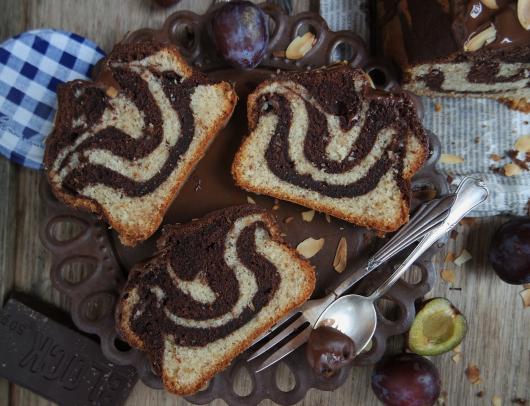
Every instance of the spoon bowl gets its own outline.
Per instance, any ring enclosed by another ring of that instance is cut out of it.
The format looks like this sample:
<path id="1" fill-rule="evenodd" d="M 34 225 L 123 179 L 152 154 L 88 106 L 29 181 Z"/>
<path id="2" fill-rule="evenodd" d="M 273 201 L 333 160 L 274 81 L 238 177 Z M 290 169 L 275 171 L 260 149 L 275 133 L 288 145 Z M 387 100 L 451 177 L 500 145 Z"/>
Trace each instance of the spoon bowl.
<path id="1" fill-rule="evenodd" d="M 358 355 L 370 342 L 374 334 L 377 323 L 377 315 L 372 298 L 353 294 L 349 294 L 339 298 L 322 313 L 316 323 L 315 328 L 323 326 L 327 326 L 335 328 L 345 335 L 352 339 L 355 346 L 355 355 Z"/>
<path id="2" fill-rule="evenodd" d="M 449 214 L 441 224 L 435 227 L 425 235 L 400 266 L 373 292 L 368 297 L 352 294 L 341 297 L 327 306 L 315 323 L 314 328 L 321 326 L 328 326 L 338 330 L 354 341 L 356 356 L 364 349 L 371 340 L 375 332 L 377 324 L 377 316 L 374 304 L 376 300 L 384 296 L 387 291 L 393 286 L 426 250 L 446 233 L 450 231 L 468 212 L 487 199 L 489 192 L 482 179 L 466 177 L 460 184 L 456 192 L 456 198 L 449 210 Z"/>

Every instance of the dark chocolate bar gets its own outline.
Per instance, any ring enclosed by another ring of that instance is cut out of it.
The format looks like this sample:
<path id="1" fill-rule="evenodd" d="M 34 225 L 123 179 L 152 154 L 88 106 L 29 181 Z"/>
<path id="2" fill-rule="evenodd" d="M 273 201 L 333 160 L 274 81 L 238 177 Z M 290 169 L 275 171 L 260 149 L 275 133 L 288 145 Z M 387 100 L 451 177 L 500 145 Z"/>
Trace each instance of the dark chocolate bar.
<path id="1" fill-rule="evenodd" d="M 52 320 L 15 299 L 9 299 L 0 314 L 0 376 L 29 389 L 42 396 L 61 405 L 75 406 L 94 405 L 105 405 L 114 406 L 123 404 L 138 379 L 134 368 L 114 365 L 104 357 L 98 344 L 85 336 Z"/>

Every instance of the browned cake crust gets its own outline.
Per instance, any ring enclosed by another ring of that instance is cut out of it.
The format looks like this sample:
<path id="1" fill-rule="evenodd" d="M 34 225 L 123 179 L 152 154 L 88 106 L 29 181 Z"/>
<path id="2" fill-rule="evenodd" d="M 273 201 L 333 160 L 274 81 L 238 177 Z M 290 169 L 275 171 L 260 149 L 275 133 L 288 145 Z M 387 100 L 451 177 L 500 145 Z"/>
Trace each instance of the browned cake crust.
<path id="1" fill-rule="evenodd" d="M 232 173 L 237 184 L 244 189 L 260 194 L 264 194 L 299 204 L 331 215 L 349 222 L 384 232 L 394 231 L 408 220 L 410 204 L 410 179 L 422 166 L 428 155 L 428 145 L 425 131 L 417 116 L 414 104 L 406 93 L 391 94 L 373 89 L 366 74 L 360 70 L 342 66 L 318 71 L 298 73 L 285 73 L 261 84 L 248 98 L 248 118 L 250 134 L 244 141 L 233 162 Z M 369 156 L 373 147 L 377 145 L 379 132 L 388 128 L 397 133 L 379 162 L 374 162 L 365 175 L 356 181 L 338 185 L 328 183 L 327 178 L 350 171 L 355 171 L 356 163 L 363 172 L 362 160 Z M 332 137 L 341 137 L 340 131 L 348 131 L 358 126 L 359 136 L 342 159 L 333 161 L 325 156 Z M 291 158 L 289 150 L 296 137 L 289 141 L 287 133 L 295 127 L 293 123 L 296 115 L 308 115 L 307 132 L 298 136 L 303 139 L 303 157 Z M 279 117 L 270 144 L 262 145 L 259 140 L 264 138 L 265 125 L 260 126 L 260 121 L 271 114 Z M 309 160 L 314 167 L 325 168 L 319 175 L 321 180 L 295 172 L 296 161 Z M 326 121 L 326 115 L 338 118 L 340 130 L 334 129 Z M 301 93 L 305 110 L 301 106 L 299 114 L 292 109 Z M 394 173 L 388 185 L 383 185 L 381 180 L 390 171 Z M 374 195 L 374 199 L 361 200 L 371 193 L 376 194 L 382 192 L 381 196 Z M 367 208 L 361 212 L 351 208 L 356 205 Z M 370 212 L 372 203 L 378 209 Z"/>
<path id="2" fill-rule="evenodd" d="M 382 33 L 382 44 L 385 54 L 393 58 L 402 70 L 404 87 L 422 96 L 483 97 L 496 99 L 517 110 L 530 113 L 530 31 L 522 27 L 518 19 L 516 0 L 498 0 L 499 9 L 490 9 L 479 0 L 378 0 L 378 18 Z"/>
<path id="3" fill-rule="evenodd" d="M 230 83 L 212 81 L 190 68 L 173 45 L 154 43 L 118 44 L 104 62 L 102 72 L 96 82 L 75 80 L 58 87 L 58 110 L 53 131 L 47 139 L 44 164 L 50 185 L 56 197 L 74 208 L 87 210 L 102 216 L 119 234 L 123 245 L 134 245 L 152 235 L 159 226 L 168 207 L 217 133 L 228 122 L 236 103 L 237 97 Z M 206 106 L 215 105 L 208 113 L 190 105 L 193 98 Z M 197 87 L 211 91 L 204 92 L 206 97 L 197 94 Z M 91 194 L 87 192 L 86 187 L 92 188 Z M 127 134 L 133 130 L 140 134 Z"/>
<path id="4" fill-rule="evenodd" d="M 272 215 L 255 205 L 231 207 L 211 213 L 201 219 L 183 225 L 165 226 L 154 257 L 133 267 L 116 310 L 116 323 L 121 336 L 131 345 L 147 352 L 157 373 L 161 375 L 166 388 L 175 394 L 188 395 L 196 392 L 217 373 L 221 371 L 239 354 L 283 316 L 309 298 L 315 286 L 315 275 L 313 267 L 295 251 L 283 242 L 280 231 Z M 168 312 L 199 325 L 188 326 L 169 317 Z M 252 295 L 242 308 L 238 307 L 239 300 L 246 294 Z M 226 322 L 214 325 L 215 319 L 230 314 Z M 189 286 L 191 280 L 196 285 L 194 290 Z M 251 292 L 254 282 L 257 290 Z M 171 344 L 166 342 L 170 336 Z"/>

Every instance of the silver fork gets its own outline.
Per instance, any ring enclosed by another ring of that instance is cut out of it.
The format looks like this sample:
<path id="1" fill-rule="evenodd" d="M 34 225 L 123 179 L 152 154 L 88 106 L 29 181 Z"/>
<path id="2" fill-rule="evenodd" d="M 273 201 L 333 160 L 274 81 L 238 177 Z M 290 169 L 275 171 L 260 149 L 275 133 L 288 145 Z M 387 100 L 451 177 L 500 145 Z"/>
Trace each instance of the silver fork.
<path id="1" fill-rule="evenodd" d="M 431 230 L 445 220 L 456 197 L 454 193 L 428 202 L 418 208 L 408 223 L 404 226 L 373 256 L 368 261 L 366 266 L 354 272 L 331 292 L 323 298 L 310 300 L 300 307 L 296 309 L 277 323 L 269 330 L 255 341 L 252 346 L 256 345 L 271 334 L 277 331 L 283 326 L 287 325 L 282 331 L 250 355 L 246 361 L 251 361 L 261 356 L 286 339 L 293 335 L 291 339 L 262 362 L 255 371 L 258 372 L 280 360 L 306 342 L 315 323 L 324 309 L 360 280 L 389 259 L 423 237 Z"/>

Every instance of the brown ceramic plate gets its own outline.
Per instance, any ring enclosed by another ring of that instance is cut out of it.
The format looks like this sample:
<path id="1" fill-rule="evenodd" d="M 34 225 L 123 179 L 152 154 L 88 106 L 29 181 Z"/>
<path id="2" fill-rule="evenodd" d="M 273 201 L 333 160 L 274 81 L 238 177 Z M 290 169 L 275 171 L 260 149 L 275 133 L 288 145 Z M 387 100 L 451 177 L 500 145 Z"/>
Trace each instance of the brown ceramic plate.
<path id="1" fill-rule="evenodd" d="M 331 287 L 340 282 L 342 277 L 362 265 L 381 243 L 370 231 L 319 213 L 309 222 L 303 221 L 301 213 L 308 210 L 300 206 L 246 193 L 235 186 L 230 174 L 230 166 L 236 151 L 247 130 L 246 115 L 246 96 L 260 82 L 279 69 L 289 70 L 314 68 L 334 63 L 338 52 L 342 52 L 353 66 L 359 66 L 377 75 L 377 84 L 386 89 L 396 86 L 385 66 L 370 59 L 363 41 L 351 31 L 332 32 L 318 14 L 308 12 L 289 17 L 270 4 L 261 4 L 274 23 L 267 55 L 257 69 L 242 71 L 225 67 L 208 44 L 206 25 L 210 14 L 198 15 L 183 11 L 172 14 L 160 30 L 143 29 L 129 34 L 124 41 L 139 41 L 155 38 L 172 42 L 179 46 L 190 63 L 209 73 L 212 78 L 233 81 L 240 99 L 231 121 L 218 136 L 166 214 L 163 224 L 189 221 L 213 210 L 250 201 L 272 210 L 276 215 L 288 242 L 294 246 L 309 237 L 326 239 L 324 247 L 311 261 L 317 269 L 317 285 L 313 297 L 320 297 Z M 49 212 L 41 228 L 42 241 L 53 254 L 51 276 L 54 286 L 72 300 L 72 319 L 81 330 L 98 335 L 105 355 L 113 362 L 135 366 L 145 383 L 156 388 L 161 387 L 159 378 L 154 375 L 144 354 L 129 348 L 116 337 L 113 314 L 115 301 L 131 265 L 153 254 L 158 233 L 135 248 L 123 247 L 114 231 L 91 215 L 70 210 L 52 197 L 47 184 L 43 182 L 42 193 Z M 206 389 L 186 399 L 201 404 L 220 398 L 232 405 L 251 405 L 267 398 L 281 404 L 293 404 L 302 399 L 310 388 L 333 390 L 340 386 L 349 375 L 350 369 L 346 368 L 332 378 L 324 378 L 313 373 L 306 361 L 303 347 L 282 361 L 291 370 L 296 382 L 292 391 L 281 391 L 276 382 L 276 365 L 258 374 L 254 373 L 255 362 L 246 363 L 244 353 L 226 370 L 215 377 Z M 390 291 L 387 298 L 393 302 L 396 310 L 391 321 L 380 312 L 379 323 L 371 348 L 356 359 L 356 365 L 374 364 L 384 353 L 387 337 L 406 332 L 415 314 L 414 302 L 430 290 L 435 276 L 430 259 L 436 249 L 432 249 L 418 262 L 419 280 L 413 284 L 401 281 Z M 439 144 L 435 136 L 430 135 L 431 156 L 423 170 L 413 179 L 414 190 L 430 189 L 433 193 L 420 193 L 413 206 L 429 197 L 446 193 L 448 188 L 445 178 L 433 168 L 439 156 Z M 311 51 L 301 60 L 291 61 L 279 56 L 298 33 L 308 29 L 315 33 L 317 40 Z M 348 265 L 344 274 L 337 274 L 332 265 L 340 237 L 346 238 L 348 246 Z M 239 368 L 246 368 L 253 383 L 253 390 L 247 396 L 239 396 L 234 389 L 234 379 Z M 55 232 L 57 225 L 65 222 L 74 223 L 80 231 L 70 239 L 60 241 Z M 366 278 L 354 290 L 366 291 L 392 269 L 390 265 Z M 73 263 L 82 265 L 74 269 L 85 270 L 81 278 L 73 279 L 67 275 Z"/>

